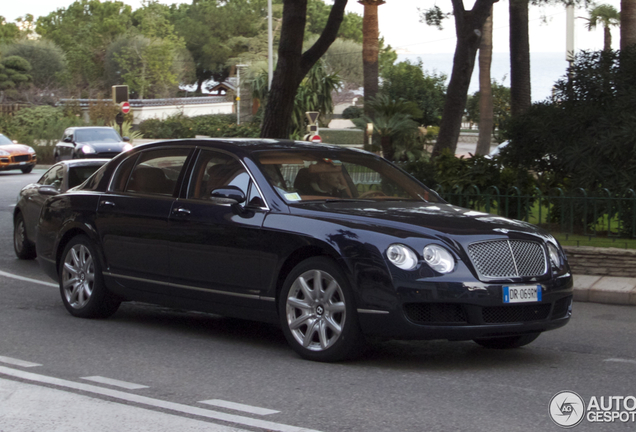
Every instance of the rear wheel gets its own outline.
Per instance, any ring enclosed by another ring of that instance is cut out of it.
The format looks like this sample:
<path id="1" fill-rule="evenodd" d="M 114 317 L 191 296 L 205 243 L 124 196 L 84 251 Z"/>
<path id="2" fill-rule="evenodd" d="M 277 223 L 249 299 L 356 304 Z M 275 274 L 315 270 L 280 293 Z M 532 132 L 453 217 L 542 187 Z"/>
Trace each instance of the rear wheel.
<path id="1" fill-rule="evenodd" d="M 35 246 L 27 237 L 25 223 L 22 213 L 18 213 L 15 218 L 14 223 L 14 250 L 16 255 L 19 259 L 28 260 L 34 259 L 36 256 Z"/>
<path id="2" fill-rule="evenodd" d="M 486 348 L 493 349 L 507 349 L 518 348 L 529 344 L 535 340 L 539 337 L 540 333 L 533 333 L 531 334 L 505 337 L 489 338 L 475 339 L 474 342 Z"/>
<path id="3" fill-rule="evenodd" d="M 279 297 L 279 313 L 284 334 L 288 342 L 301 357 L 309 360 L 330 362 L 348 359 L 359 353 L 364 341 L 359 325 L 352 292 L 340 270 L 334 262 L 324 257 L 316 257 L 302 262 L 293 269 L 286 279 Z"/>
<path id="4" fill-rule="evenodd" d="M 79 235 L 71 240 L 65 249 L 60 263 L 59 276 L 60 293 L 65 307 L 73 316 L 84 318 L 107 318 L 116 312 L 121 302 L 119 298 L 110 292 L 104 284 L 100 264 L 93 245 L 85 235 Z"/>

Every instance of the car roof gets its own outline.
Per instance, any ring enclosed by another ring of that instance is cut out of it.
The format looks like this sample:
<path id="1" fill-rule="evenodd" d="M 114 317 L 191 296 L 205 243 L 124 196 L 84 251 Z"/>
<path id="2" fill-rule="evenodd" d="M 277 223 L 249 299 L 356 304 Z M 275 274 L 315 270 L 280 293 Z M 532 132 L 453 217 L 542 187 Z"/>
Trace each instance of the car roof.
<path id="1" fill-rule="evenodd" d="M 251 153 L 260 151 L 275 150 L 290 150 L 299 151 L 306 150 L 313 151 L 358 152 L 369 153 L 365 151 L 357 149 L 352 149 L 330 144 L 318 144 L 302 141 L 298 141 L 278 139 L 238 138 L 197 138 L 193 139 L 165 140 L 139 145 L 134 148 L 141 150 L 145 148 L 159 147 L 172 144 L 194 145 L 204 147 L 217 148 L 238 151 L 245 153 Z"/>

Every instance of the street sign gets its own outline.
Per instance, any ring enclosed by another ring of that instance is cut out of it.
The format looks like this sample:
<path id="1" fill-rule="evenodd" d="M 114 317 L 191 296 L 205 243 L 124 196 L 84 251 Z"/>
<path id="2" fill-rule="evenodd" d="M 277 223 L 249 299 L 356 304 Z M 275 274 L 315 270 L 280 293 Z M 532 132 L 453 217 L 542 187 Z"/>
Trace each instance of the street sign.
<path id="1" fill-rule="evenodd" d="M 306 117 L 309 122 L 310 125 L 312 125 L 316 124 L 316 121 L 320 113 L 319 112 L 315 112 L 311 111 L 310 112 L 306 112 Z"/>
<path id="2" fill-rule="evenodd" d="M 320 136 L 318 135 L 313 135 L 310 140 L 313 143 L 321 143 L 322 141 Z"/>
<path id="3" fill-rule="evenodd" d="M 129 89 L 127 85 L 114 85 L 116 86 L 112 86 L 112 97 L 113 101 L 115 104 L 119 104 L 122 102 L 128 101 L 129 99 Z"/>
<path id="4" fill-rule="evenodd" d="M 129 102 L 122 102 L 121 105 L 121 112 L 125 114 L 129 113 L 131 108 Z"/>

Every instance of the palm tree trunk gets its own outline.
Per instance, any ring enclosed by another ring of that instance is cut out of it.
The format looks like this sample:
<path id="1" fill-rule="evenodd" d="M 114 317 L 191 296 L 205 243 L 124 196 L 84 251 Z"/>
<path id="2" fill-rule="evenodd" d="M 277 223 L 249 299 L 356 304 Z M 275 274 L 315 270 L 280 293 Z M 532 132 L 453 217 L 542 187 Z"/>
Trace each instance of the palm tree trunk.
<path id="1" fill-rule="evenodd" d="M 491 14 L 486 21 L 482 29 L 482 37 L 479 49 L 479 67 L 480 95 L 479 106 L 480 110 L 479 131 L 479 136 L 476 151 L 476 155 L 484 155 L 489 154 L 492 136 L 494 119 L 493 108 L 493 101 L 491 77 L 491 70 L 493 43 L 492 39 L 493 35 L 493 17 L 491 8 Z"/>
<path id="2" fill-rule="evenodd" d="M 620 18 L 621 22 L 620 29 L 620 48 L 623 50 L 631 46 L 636 45 L 636 0 L 621 0 L 621 5 Z"/>
<path id="3" fill-rule="evenodd" d="M 378 62 L 379 52 L 379 33 L 378 6 L 384 4 L 384 0 L 361 0 L 358 2 L 364 5 L 363 28 L 363 64 L 364 86 L 364 93 L 365 101 L 369 101 L 377 96 L 379 84 L 379 66 Z M 365 103 L 365 114 L 372 117 L 372 114 L 367 107 L 369 105 Z"/>
<path id="4" fill-rule="evenodd" d="M 509 7 L 510 33 L 510 52 L 511 74 L 511 114 L 513 117 L 523 113 L 531 106 L 530 60 L 529 33 L 528 0 L 510 0 Z"/>
<path id="5" fill-rule="evenodd" d="M 605 26 L 604 29 L 604 50 L 609 50 L 611 49 L 612 39 L 611 32 L 609 26 Z"/>

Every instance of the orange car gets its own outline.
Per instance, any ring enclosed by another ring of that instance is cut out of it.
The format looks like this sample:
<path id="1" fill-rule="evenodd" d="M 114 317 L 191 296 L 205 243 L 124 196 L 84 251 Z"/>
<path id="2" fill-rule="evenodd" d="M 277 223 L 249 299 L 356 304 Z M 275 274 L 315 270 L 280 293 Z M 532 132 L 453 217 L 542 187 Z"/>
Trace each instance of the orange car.
<path id="1" fill-rule="evenodd" d="M 0 171 L 8 170 L 19 169 L 24 173 L 30 173 L 36 164 L 37 162 L 37 157 L 33 148 L 16 142 L 11 140 L 4 135 L 0 133 Z"/>

